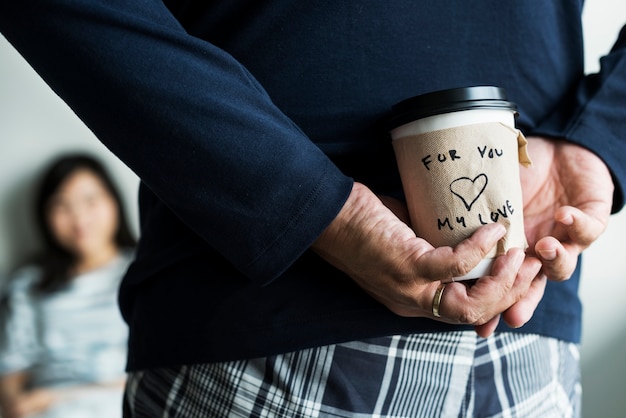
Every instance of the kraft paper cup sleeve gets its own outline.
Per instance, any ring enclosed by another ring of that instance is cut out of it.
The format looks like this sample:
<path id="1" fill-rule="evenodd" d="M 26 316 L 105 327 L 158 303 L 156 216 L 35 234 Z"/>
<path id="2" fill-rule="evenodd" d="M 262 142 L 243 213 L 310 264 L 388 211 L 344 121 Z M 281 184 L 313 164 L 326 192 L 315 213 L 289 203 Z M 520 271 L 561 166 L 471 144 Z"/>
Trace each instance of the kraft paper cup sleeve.
<path id="1" fill-rule="evenodd" d="M 416 234 L 435 246 L 454 246 L 471 235 L 481 226 L 488 223 L 497 222 L 504 224 L 507 229 L 506 235 L 486 258 L 491 258 L 505 253 L 512 247 L 527 248 L 523 224 L 523 207 L 519 169 L 520 164 L 527 166 L 531 164 L 527 149 L 527 140 L 520 131 L 498 122 L 487 122 L 439 130 L 395 139 L 393 143 L 412 222 Z"/>
<path id="2" fill-rule="evenodd" d="M 528 144 L 527 140 L 521 131 L 512 128 L 506 125 L 502 124 L 506 128 L 516 133 L 517 137 L 518 149 L 518 157 L 519 163 L 525 167 L 528 167 L 532 166 L 532 161 L 529 155 L 527 146 Z"/>

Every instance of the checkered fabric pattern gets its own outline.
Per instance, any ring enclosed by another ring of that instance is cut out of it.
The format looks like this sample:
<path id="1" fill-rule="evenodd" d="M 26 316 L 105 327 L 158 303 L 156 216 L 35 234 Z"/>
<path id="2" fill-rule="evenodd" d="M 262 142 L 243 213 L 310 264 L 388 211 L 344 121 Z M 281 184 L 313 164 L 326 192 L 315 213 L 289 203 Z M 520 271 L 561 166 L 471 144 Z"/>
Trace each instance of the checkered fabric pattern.
<path id="1" fill-rule="evenodd" d="M 469 331 L 386 337 L 332 345 L 258 359 L 150 370 L 131 373 L 127 384 L 125 410 L 127 417 L 388 417 L 578 417 L 580 413 L 580 381 L 577 345 L 535 335 L 504 333 L 484 339 Z"/>

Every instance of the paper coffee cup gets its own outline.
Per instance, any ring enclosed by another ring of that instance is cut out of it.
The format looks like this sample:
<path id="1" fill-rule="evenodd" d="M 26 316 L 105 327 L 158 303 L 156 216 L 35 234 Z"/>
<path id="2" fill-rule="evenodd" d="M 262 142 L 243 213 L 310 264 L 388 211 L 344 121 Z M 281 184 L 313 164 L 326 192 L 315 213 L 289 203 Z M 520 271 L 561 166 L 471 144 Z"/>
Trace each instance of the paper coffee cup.
<path id="1" fill-rule="evenodd" d="M 492 86 L 477 86 L 438 91 L 410 98 L 393 106 L 390 131 L 412 225 L 417 235 L 436 247 L 456 245 L 473 234 L 482 225 L 497 222 L 502 223 L 507 229 L 506 235 L 491 252 L 468 274 L 452 280 L 474 279 L 489 274 L 495 257 L 514 247 L 527 248 L 524 230 L 522 194 L 518 164 L 531 165 L 526 150 L 526 139 L 515 127 L 516 105 L 507 100 L 504 89 Z"/>

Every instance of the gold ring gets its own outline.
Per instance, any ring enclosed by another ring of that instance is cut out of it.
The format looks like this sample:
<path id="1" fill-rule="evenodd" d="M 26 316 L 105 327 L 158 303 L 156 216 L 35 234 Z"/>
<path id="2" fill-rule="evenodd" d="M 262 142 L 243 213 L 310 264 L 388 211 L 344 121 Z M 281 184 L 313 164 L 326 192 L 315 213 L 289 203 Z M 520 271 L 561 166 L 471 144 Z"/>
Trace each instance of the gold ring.
<path id="1" fill-rule="evenodd" d="M 436 318 L 440 318 L 440 314 L 439 310 L 442 297 L 446 285 L 445 283 L 441 283 L 438 287 L 436 291 L 433 299 L 432 308 L 432 312 L 433 314 Z"/>

